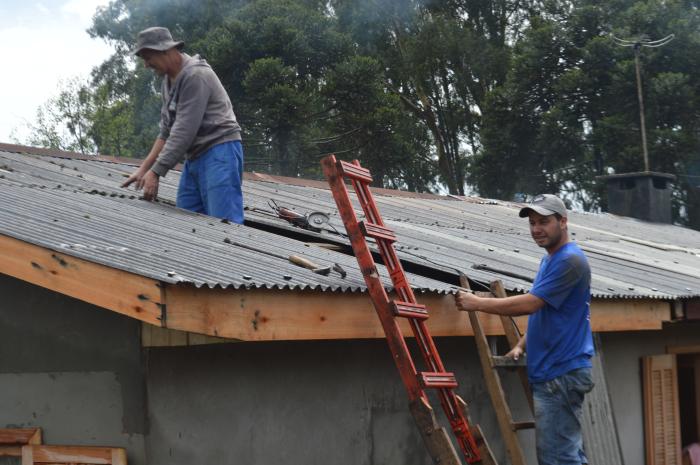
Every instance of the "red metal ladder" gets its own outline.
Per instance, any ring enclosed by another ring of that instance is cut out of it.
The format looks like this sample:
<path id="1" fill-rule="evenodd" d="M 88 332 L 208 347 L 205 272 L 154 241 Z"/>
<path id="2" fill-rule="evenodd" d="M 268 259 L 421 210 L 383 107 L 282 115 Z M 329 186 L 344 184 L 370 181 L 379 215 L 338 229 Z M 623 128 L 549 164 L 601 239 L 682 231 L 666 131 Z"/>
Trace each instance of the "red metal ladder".
<path id="1" fill-rule="evenodd" d="M 397 236 L 385 226 L 369 188 L 372 178 L 369 170 L 362 168 L 357 160 L 352 163 L 336 160 L 335 156 L 331 155 L 323 159 L 321 163 L 375 308 L 385 333 L 393 357 L 409 396 L 411 413 L 416 421 L 427 448 L 435 463 L 455 465 L 462 463 L 445 430 L 437 422 L 425 389 L 435 388 L 446 415 L 465 458 L 469 464 L 490 464 L 495 462 L 478 426 L 470 428 L 466 404 L 454 391 L 458 384 L 453 373 L 446 371 L 426 324 L 428 312 L 424 305 L 418 304 L 393 246 Z M 380 278 L 365 236 L 373 238 L 378 246 L 384 264 L 390 275 L 398 300 L 390 300 Z M 396 318 L 407 318 L 428 371 L 418 372 Z M 365 216 L 365 221 L 358 221 L 343 178 L 351 182 Z"/>

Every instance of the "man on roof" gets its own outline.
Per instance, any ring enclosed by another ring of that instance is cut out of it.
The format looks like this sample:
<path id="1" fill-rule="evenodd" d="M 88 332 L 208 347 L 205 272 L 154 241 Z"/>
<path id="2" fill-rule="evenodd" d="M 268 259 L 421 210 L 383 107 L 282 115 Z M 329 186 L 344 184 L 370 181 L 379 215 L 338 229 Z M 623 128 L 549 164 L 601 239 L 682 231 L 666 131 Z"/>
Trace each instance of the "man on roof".
<path id="1" fill-rule="evenodd" d="M 500 299 L 479 297 L 462 291 L 456 296 L 458 309 L 466 311 L 476 311 L 507 316 L 530 315 L 526 334 L 507 355 L 517 359 L 527 350 L 527 371 L 532 390 L 535 410 L 536 446 L 539 465 L 576 465 L 588 463 L 583 450 L 581 430 L 583 396 L 592 389 L 591 358 L 594 354 L 590 321 L 590 288 L 591 274 L 587 259 L 577 244 L 569 241 L 566 208 L 562 200 L 552 194 L 537 195 L 530 204 L 519 211 L 519 217 L 528 217 L 531 235 L 537 245 L 548 252 L 542 259 L 530 293 Z"/>
<path id="2" fill-rule="evenodd" d="M 168 171 L 184 160 L 184 165 L 179 184 L 176 203 L 178 207 L 243 224 L 242 178 L 243 164 L 243 153 L 241 141 L 241 129 L 235 117 L 230 99 L 220 81 L 208 63 L 197 55 L 191 56 L 182 52 L 183 41 L 174 41 L 168 29 L 161 27 L 152 27 L 139 32 L 136 46 L 132 53 L 142 59 L 145 66 L 163 78 L 160 132 L 147 156 L 138 169 L 123 183 L 122 188 L 134 184 L 137 190 L 143 189 L 145 200 L 152 200 L 157 197 L 159 181 Z"/>

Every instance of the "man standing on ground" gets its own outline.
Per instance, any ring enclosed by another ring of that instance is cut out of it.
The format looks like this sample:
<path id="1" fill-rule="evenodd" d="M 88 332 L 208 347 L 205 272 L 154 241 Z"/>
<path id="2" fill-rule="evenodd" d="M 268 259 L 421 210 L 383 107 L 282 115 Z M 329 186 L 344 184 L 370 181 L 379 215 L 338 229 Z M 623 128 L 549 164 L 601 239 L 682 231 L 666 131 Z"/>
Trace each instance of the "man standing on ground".
<path id="1" fill-rule="evenodd" d="M 586 257 L 577 245 L 569 241 L 567 225 L 567 211 L 563 202 L 553 194 L 538 195 L 528 206 L 520 210 L 519 216 L 529 218 L 531 236 L 538 246 L 546 250 L 547 254 L 542 260 L 530 293 L 500 299 L 479 297 L 462 291 L 456 296 L 458 309 L 511 316 L 530 314 L 527 332 L 508 356 L 518 359 L 527 346 L 527 372 L 532 388 L 535 411 L 536 439 L 537 454 L 539 465 L 578 465 L 587 463 L 582 445 L 581 426 L 583 397 L 592 389 L 591 358 L 594 353 L 590 323 L 590 270 Z"/>
<path id="2" fill-rule="evenodd" d="M 136 190 L 143 189 L 145 200 L 153 200 L 157 195 L 160 177 L 180 162 L 185 161 L 177 195 L 177 207 L 243 224 L 242 178 L 243 166 L 243 152 L 241 142 L 241 129 L 236 120 L 230 100 L 220 81 L 208 63 L 197 55 L 191 56 L 182 52 L 183 42 L 173 40 L 168 29 L 161 27 L 151 27 L 139 33 L 136 47 L 132 53 L 140 57 L 146 67 L 163 77 L 160 134 L 156 139 L 150 152 L 137 171 L 130 176 L 121 187 L 126 187 L 135 182 Z"/>

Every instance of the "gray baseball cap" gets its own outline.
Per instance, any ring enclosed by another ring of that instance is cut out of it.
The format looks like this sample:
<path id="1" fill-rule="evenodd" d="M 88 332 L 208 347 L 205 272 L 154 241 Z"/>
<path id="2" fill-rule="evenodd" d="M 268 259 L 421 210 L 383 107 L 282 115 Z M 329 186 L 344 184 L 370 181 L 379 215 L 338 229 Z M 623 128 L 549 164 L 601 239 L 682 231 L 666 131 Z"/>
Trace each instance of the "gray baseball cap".
<path id="1" fill-rule="evenodd" d="M 150 27 L 140 32 L 138 35 L 136 47 L 130 53 L 138 56 L 141 51 L 145 49 L 150 49 L 160 51 L 168 50 L 175 47 L 180 48 L 184 46 L 184 41 L 174 41 L 169 30 L 164 27 Z"/>
<path id="2" fill-rule="evenodd" d="M 519 213 L 519 217 L 527 217 L 531 210 L 541 215 L 548 216 L 557 213 L 563 217 L 567 217 L 567 210 L 563 201 L 555 195 L 549 194 L 541 194 L 534 197 L 528 206 L 521 209 Z"/>

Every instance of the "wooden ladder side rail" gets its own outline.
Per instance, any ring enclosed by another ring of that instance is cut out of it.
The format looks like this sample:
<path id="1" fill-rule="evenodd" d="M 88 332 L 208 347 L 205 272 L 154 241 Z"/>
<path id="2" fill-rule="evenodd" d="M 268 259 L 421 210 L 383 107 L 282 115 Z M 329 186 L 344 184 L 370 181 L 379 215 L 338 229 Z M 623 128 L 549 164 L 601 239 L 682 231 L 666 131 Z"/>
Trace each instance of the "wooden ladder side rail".
<path id="1" fill-rule="evenodd" d="M 506 399 L 499 376 L 493 363 L 491 350 L 477 312 L 467 312 L 471 324 L 487 390 L 489 394 L 508 455 L 512 465 L 527 465 L 523 451 L 515 429 L 511 411 Z M 468 280 L 465 275 L 460 275 L 460 286 L 467 290 L 471 290 Z"/>
<path id="2" fill-rule="evenodd" d="M 508 344 L 509 348 L 513 349 L 522 336 L 513 318 L 508 316 L 501 315 L 500 318 Z M 531 412 L 534 414 L 534 404 L 530 385 L 528 380 L 526 368 L 520 366 L 516 368 Z M 497 280 L 490 283 L 490 287 L 491 291 L 496 298 L 505 298 L 507 295 L 502 281 Z"/>
<path id="3" fill-rule="evenodd" d="M 41 428 L 2 428 L 0 431 L 0 456 L 6 456 L 21 457 L 21 450 L 23 445 L 37 445 L 42 443 L 42 432 Z"/>

